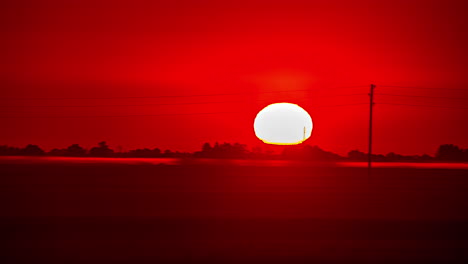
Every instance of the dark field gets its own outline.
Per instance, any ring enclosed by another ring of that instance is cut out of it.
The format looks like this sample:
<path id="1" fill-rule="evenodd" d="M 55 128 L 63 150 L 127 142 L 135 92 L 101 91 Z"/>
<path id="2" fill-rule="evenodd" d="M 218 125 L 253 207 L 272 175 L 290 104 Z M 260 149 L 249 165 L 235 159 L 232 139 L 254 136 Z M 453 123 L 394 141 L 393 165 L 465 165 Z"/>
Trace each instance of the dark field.
<path id="1" fill-rule="evenodd" d="M 366 169 L 345 167 L 265 166 L 212 165 L 86 164 L 62 164 L 5 162 L 0 167 L 1 240 L 2 244 L 0 263 L 255 263 L 468 263 L 468 170 L 449 169 L 376 168 L 370 181 Z"/>

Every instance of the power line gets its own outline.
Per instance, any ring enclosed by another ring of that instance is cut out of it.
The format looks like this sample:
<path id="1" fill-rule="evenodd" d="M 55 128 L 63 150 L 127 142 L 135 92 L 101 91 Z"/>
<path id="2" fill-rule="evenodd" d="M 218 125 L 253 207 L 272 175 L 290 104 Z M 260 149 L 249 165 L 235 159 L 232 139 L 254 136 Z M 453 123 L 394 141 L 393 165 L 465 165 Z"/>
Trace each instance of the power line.
<path id="1" fill-rule="evenodd" d="M 147 114 L 125 115 L 106 115 L 98 116 L 100 115 L 92 116 L 94 115 L 78 116 L 0 116 L 0 118 L 104 118 L 125 117 L 145 117 L 166 116 L 172 116 L 193 115 L 203 115 L 224 114 L 232 114 L 241 113 L 239 112 L 207 112 L 203 113 L 186 113 L 164 114 Z"/>
<path id="2" fill-rule="evenodd" d="M 219 114 L 223 114 L 242 113 L 240 112 L 207 112 L 203 113 L 191 113 L 159 114 L 146 114 L 124 115 L 106 115 L 98 116 L 100 115 L 95 116 L 91 115 L 81 116 L 0 116 L 0 118 L 101 118 L 124 117 L 142 117 L 149 116 L 153 117 L 156 116 L 167 116 L 190 115 L 198 115 Z M 351 103 L 349 104 L 327 105 L 323 105 L 311 106 L 311 108 L 334 107 L 350 106 L 359 105 L 363 105 L 367 103 Z M 25 112 L 14 112 L 17 113 L 21 113 L 30 114 Z"/>
<path id="3" fill-rule="evenodd" d="M 9 108 L 9 107 L 30 108 L 78 108 L 82 107 L 86 108 L 93 107 L 121 107 L 144 106 L 153 106 L 176 105 L 187 105 L 210 104 L 233 103 L 244 103 L 247 101 L 211 101 L 207 102 L 196 102 L 174 103 L 160 103 L 138 104 L 110 104 L 88 105 L 24 105 L 18 106 L 20 105 L 0 105 L 0 107 Z M 335 97 L 348 96 L 367 95 L 363 93 L 358 93 L 356 94 L 343 94 L 339 95 L 313 96 L 318 98 Z M 271 101 L 269 100 L 252 100 L 254 102 Z M 294 99 L 289 99 L 292 100 Z"/>
<path id="4" fill-rule="evenodd" d="M 390 105 L 404 106 L 421 107 L 425 107 L 442 108 L 460 109 L 468 109 L 467 107 L 456 107 L 444 106 L 426 105 L 420 105 L 408 104 L 390 103 L 379 103 L 377 104 Z"/>
<path id="5" fill-rule="evenodd" d="M 104 97 L 57 97 L 53 98 L 47 97 L 25 98 L 0 98 L 0 100 L 103 100 L 126 99 L 145 99 L 166 98 L 170 98 L 203 97 L 220 96 L 239 95 L 244 95 L 249 92 L 236 92 L 234 93 L 225 93 L 203 94 L 181 95 L 169 95 L 147 96 L 126 96 Z M 257 92 L 260 94 L 291 93 L 289 92 L 314 91 L 311 89 L 296 89 L 294 90 L 290 90 Z M 344 86 L 340 87 L 335 87 L 331 89 L 336 89 L 353 88 L 364 87 L 362 86 Z M 339 96 L 349 96 L 347 95 L 336 95 Z M 358 94 L 349 94 L 352 95 L 360 95 Z"/>
<path id="6" fill-rule="evenodd" d="M 238 103 L 243 101 L 213 101 L 211 102 L 197 102 L 175 103 L 162 103 L 140 104 L 128 104 L 106 105 L 35 105 L 31 106 L 27 105 L 20 106 L 16 105 L 12 105 L 8 106 L 2 105 L 0 107 L 17 107 L 24 108 L 22 107 L 39 108 L 43 108 L 41 107 L 48 108 L 75 108 L 86 107 L 84 108 L 91 107 L 121 107 L 142 106 L 153 106 L 174 105 L 186 105 L 207 104 L 229 103 Z"/>
<path id="7" fill-rule="evenodd" d="M 203 94 L 181 95 L 169 95 L 147 96 L 125 96 L 117 97 L 119 96 L 113 97 L 64 97 L 48 98 L 44 97 L 30 98 L 0 98 L 0 100 L 102 100 L 125 99 L 144 99 L 167 98 L 175 98 L 198 97 L 222 96 L 237 95 L 246 95 L 248 92 L 238 92 L 234 93 L 225 93 Z M 295 90 L 289 90 L 275 91 L 257 92 L 261 94 L 280 93 L 296 92 L 303 91 L 311 91 L 308 89 L 299 89 Z"/>
<path id="8" fill-rule="evenodd" d="M 341 86 L 325 87 L 322 88 L 326 89 L 349 89 L 360 88 L 364 88 L 368 86 L 366 85 L 355 85 L 351 86 Z"/>
<path id="9" fill-rule="evenodd" d="M 349 96 L 368 95 L 365 93 L 355 93 L 351 94 L 345 94 L 329 95 L 323 95 L 313 96 L 316 97 L 322 98 L 333 97 Z"/>
<path id="10" fill-rule="evenodd" d="M 331 105 L 311 106 L 311 108 L 316 107 L 336 107 L 347 106 L 362 105 L 367 105 L 367 103 L 351 103 L 349 104 L 345 104 Z"/>
<path id="11" fill-rule="evenodd" d="M 244 95 L 247 93 L 243 93 L 237 92 L 239 93 L 227 93 L 205 94 L 181 95 L 170 95 L 148 96 L 132 96 L 110 97 L 68 97 L 46 98 L 45 97 L 39 98 L 0 98 L 0 99 L 5 100 L 102 100 L 125 99 L 143 99 L 166 98 L 173 98 L 196 97 L 203 97 L 216 96 L 239 95 Z M 259 92 L 262 93 L 282 93 L 302 91 L 307 91 L 305 90 L 290 90 L 286 91 L 281 91 Z"/>
<path id="12" fill-rule="evenodd" d="M 239 95 L 244 95 L 248 92 L 236 92 L 234 93 L 225 93 L 203 94 L 181 95 L 169 95 L 147 96 L 130 96 L 98 97 L 59 97 L 53 98 L 47 97 L 25 98 L 0 98 L 0 100 L 23 100 L 27 101 L 30 100 L 104 100 L 127 99 L 144 99 L 167 98 L 179 98 L 202 97 L 220 96 Z M 423 87 L 405 86 L 401 86 L 379 85 L 379 87 L 399 88 L 418 89 L 443 90 L 455 90 L 468 91 L 468 89 L 460 88 L 449 88 Z M 314 91 L 311 89 L 297 89 L 293 90 L 272 91 L 260 92 L 257 93 L 264 94 L 287 93 L 291 92 L 310 91 L 308 92 Z M 363 85 L 358 85 L 354 86 L 340 86 L 325 88 L 328 89 L 346 89 L 359 88 L 366 87 Z M 335 95 L 325 96 L 319 96 L 322 97 L 346 96 L 359 95 L 364 95 L 361 93 L 356 94 Z"/>
<path id="13" fill-rule="evenodd" d="M 434 90 L 457 90 L 468 91 L 468 89 L 466 88 L 451 88 L 433 87 L 424 87 L 406 86 L 397 86 L 383 85 L 379 85 L 379 87 L 397 88 L 414 89 Z"/>
<path id="14" fill-rule="evenodd" d="M 430 96 L 412 95 L 408 95 L 394 94 L 380 93 L 375 94 L 378 95 L 390 96 L 403 97 L 411 97 L 426 98 L 443 99 L 447 99 L 464 100 L 468 100 L 468 98 L 464 97 L 448 97 L 440 96 L 442 97 L 434 96 Z"/>

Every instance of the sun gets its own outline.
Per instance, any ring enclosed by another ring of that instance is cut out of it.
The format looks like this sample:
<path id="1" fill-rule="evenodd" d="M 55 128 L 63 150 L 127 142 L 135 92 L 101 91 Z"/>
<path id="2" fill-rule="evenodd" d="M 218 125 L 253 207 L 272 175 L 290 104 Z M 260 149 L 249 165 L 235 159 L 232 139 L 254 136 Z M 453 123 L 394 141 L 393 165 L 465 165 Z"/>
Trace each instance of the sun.
<path id="1" fill-rule="evenodd" d="M 267 106 L 258 113 L 254 121 L 254 130 L 257 137 L 265 143 L 279 145 L 291 145 L 300 144 L 306 140 L 311 136 L 313 125 L 311 116 L 301 107 L 295 104 L 289 103 L 275 103 Z"/>

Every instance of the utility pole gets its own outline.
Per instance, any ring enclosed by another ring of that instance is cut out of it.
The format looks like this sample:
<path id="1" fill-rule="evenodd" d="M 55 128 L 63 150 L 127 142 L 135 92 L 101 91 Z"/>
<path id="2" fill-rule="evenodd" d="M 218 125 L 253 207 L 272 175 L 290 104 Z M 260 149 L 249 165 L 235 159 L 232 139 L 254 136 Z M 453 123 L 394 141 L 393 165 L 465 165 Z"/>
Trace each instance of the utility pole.
<path id="1" fill-rule="evenodd" d="M 369 178 L 371 176 L 372 160 L 372 131 L 373 111 L 373 107 L 374 103 L 373 99 L 374 95 L 374 90 L 376 86 L 377 85 L 371 84 L 370 87 L 370 91 L 369 95 L 370 99 L 370 106 L 369 125 L 369 133 L 368 152 L 368 174 Z"/>

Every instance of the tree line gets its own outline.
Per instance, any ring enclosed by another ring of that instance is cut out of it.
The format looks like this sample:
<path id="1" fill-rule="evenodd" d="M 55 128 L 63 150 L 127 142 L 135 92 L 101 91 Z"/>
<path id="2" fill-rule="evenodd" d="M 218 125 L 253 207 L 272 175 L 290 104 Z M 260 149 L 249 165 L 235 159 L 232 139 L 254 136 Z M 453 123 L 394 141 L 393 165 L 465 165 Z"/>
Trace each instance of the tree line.
<path id="1" fill-rule="evenodd" d="M 271 151 L 265 151 L 258 147 L 249 150 L 245 144 L 235 143 L 203 143 L 201 150 L 192 153 L 167 150 L 162 151 L 158 148 L 149 149 L 151 148 L 136 149 L 128 151 L 115 151 L 109 147 L 104 140 L 96 146 L 89 149 L 85 149 L 78 144 L 72 144 L 66 148 L 60 149 L 55 148 L 47 152 L 38 146 L 30 144 L 23 148 L 13 147 L 5 145 L 0 146 L 0 156 L 49 156 L 72 157 L 127 157 L 150 158 L 220 158 L 243 159 L 275 159 L 321 161 L 367 161 L 368 158 L 367 153 L 356 150 L 350 151 L 345 157 L 332 152 L 326 151 L 316 146 L 302 145 L 290 146 L 286 146 L 281 153 L 274 153 Z M 391 152 L 385 155 L 377 154 L 372 154 L 372 160 L 378 162 L 433 162 L 437 161 L 458 162 L 468 162 L 468 149 L 464 149 L 452 144 L 445 144 L 439 146 L 434 156 L 426 155 L 402 155 Z"/>

